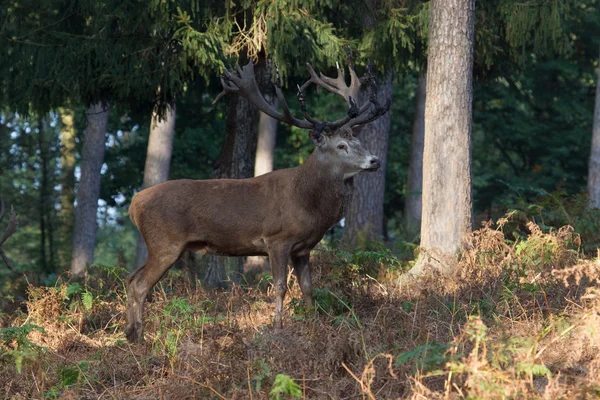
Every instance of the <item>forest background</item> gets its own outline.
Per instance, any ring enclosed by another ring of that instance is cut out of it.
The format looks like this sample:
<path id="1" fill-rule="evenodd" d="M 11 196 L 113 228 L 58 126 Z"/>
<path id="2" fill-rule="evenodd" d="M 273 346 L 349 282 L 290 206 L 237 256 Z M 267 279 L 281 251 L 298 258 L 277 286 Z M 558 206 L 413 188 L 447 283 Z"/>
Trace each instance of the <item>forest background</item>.
<path id="1" fill-rule="evenodd" d="M 89 267 L 132 269 L 139 264 L 144 251 L 127 211 L 134 193 L 167 179 L 245 178 L 274 169 L 293 167 L 304 161 L 314 148 L 306 131 L 272 122 L 242 99 L 232 96 L 212 104 L 221 89 L 219 77 L 227 66 L 255 61 L 259 86 L 271 102 L 276 65 L 291 109 L 300 116 L 294 88 L 308 78 L 305 61 L 329 76 L 336 76 L 336 62 L 343 66 L 353 61 L 361 75 L 372 62 L 381 92 L 391 94 L 392 110 L 360 136 L 365 146 L 387 161 L 383 171 L 356 180 L 353 202 L 342 222 L 327 235 L 321 250 L 358 268 L 359 276 L 372 276 L 373 259 L 378 271 L 407 271 L 415 264 L 421 237 L 421 208 L 423 154 L 430 13 L 433 7 L 445 8 L 444 2 L 292 0 L 276 1 L 104 1 L 6 0 L 0 12 L 0 193 L 6 205 L 15 209 L 18 228 L 1 246 L 9 263 L 0 262 L 0 304 L 8 315 L 32 299 L 31 287 L 60 287 L 70 276 L 87 275 Z M 600 224 L 596 209 L 600 204 L 600 145 L 592 146 L 594 133 L 600 142 L 599 106 L 600 4 L 595 0 L 493 0 L 475 4 L 472 79 L 472 129 L 470 135 L 473 227 L 511 215 L 504 238 L 511 246 L 538 233 L 528 223 L 533 222 L 541 235 L 556 235 L 562 226 L 569 225 L 579 237 L 578 258 L 592 259 L 600 245 Z M 182 267 L 206 286 L 248 285 L 250 277 L 241 278 L 239 260 L 223 264 L 197 257 L 186 257 Z M 346 113 L 346 105 L 330 94 L 310 92 L 307 102 L 311 114 L 322 119 Z"/>

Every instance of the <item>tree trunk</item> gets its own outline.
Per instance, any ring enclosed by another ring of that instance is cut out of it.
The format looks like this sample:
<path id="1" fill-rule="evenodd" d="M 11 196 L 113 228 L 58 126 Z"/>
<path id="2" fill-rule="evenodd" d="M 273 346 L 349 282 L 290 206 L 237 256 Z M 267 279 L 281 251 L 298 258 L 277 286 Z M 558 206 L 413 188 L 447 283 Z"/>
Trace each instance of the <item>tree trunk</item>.
<path id="1" fill-rule="evenodd" d="M 471 231 L 472 219 L 471 159 L 470 155 L 472 118 L 472 81 L 474 26 L 474 0 L 431 0 L 430 19 L 425 119 L 425 135 L 423 169 L 423 209 L 421 229 L 421 252 L 416 264 L 409 272 L 409 276 L 422 276 L 431 268 L 445 274 L 452 273 L 457 260 L 457 253 L 461 248 L 465 235 Z"/>
<path id="2" fill-rule="evenodd" d="M 40 254 L 42 271 L 49 273 L 49 264 L 46 249 L 46 240 L 47 234 L 46 230 L 47 212 L 47 206 L 46 206 L 48 198 L 47 194 L 48 178 L 47 168 L 48 164 L 48 158 L 47 149 L 44 138 L 44 125 L 41 117 L 38 126 L 38 141 L 39 159 L 41 167 L 41 176 L 40 183 L 39 204 L 40 240 Z"/>
<path id="3" fill-rule="evenodd" d="M 152 115 L 145 167 L 144 169 L 143 188 L 147 188 L 163 182 L 167 181 L 169 175 L 175 129 L 176 110 L 176 106 L 168 107 L 162 120 L 155 110 Z M 139 232 L 138 231 L 135 267 L 141 265 L 147 259 L 147 248 Z"/>
<path id="4" fill-rule="evenodd" d="M 345 211 L 345 240 L 352 245 L 356 245 L 366 241 L 379 241 L 383 239 L 384 227 L 384 198 L 388 143 L 391 118 L 391 112 L 389 112 L 362 128 L 359 137 L 365 148 L 381 159 L 381 168 L 376 172 L 366 173 L 360 173 L 353 178 L 353 191 L 350 202 Z M 379 84 L 379 99 L 385 101 L 392 96 L 392 75 L 388 74 Z"/>
<path id="5" fill-rule="evenodd" d="M 419 77 L 419 81 L 416 96 L 416 103 L 412 134 L 411 149 L 407 183 L 407 191 L 404 211 L 406 223 L 408 227 L 420 227 L 422 216 L 422 198 L 423 176 L 424 125 L 426 94 L 426 72 Z"/>
<path id="6" fill-rule="evenodd" d="M 255 163 L 254 172 L 254 176 L 259 176 L 267 173 L 273 171 L 274 157 L 274 153 L 276 141 L 278 121 L 275 119 L 261 112 L 260 113 L 258 127 L 258 136 Z M 270 98 L 265 95 L 265 99 L 276 108 L 279 106 L 276 98 Z"/>
<path id="7" fill-rule="evenodd" d="M 211 176 L 213 178 L 232 178 L 236 179 L 252 177 L 254 172 L 254 164 L 257 142 L 257 132 L 256 125 L 258 117 L 258 110 L 242 96 L 230 96 L 229 101 L 229 112 L 227 118 L 225 139 L 220 156 L 215 169 Z M 217 287 L 222 285 L 226 278 L 232 281 L 239 282 L 243 271 L 243 259 L 238 257 L 225 257 L 209 255 L 208 264 L 203 280 L 206 285 Z"/>
<path id="8" fill-rule="evenodd" d="M 273 171 L 274 157 L 274 153 L 276 141 L 278 121 L 262 112 L 259 112 L 258 132 L 258 136 L 255 163 L 254 172 L 254 176 L 259 176 L 267 173 Z M 247 270 L 258 269 L 265 271 L 269 268 L 268 257 L 262 256 L 251 256 L 247 258 L 245 266 Z M 276 97 L 271 94 L 264 94 L 265 99 L 277 109 L 278 103 Z"/>
<path id="9" fill-rule="evenodd" d="M 589 160 L 588 175 L 588 208 L 600 208 L 600 65 L 598 69 L 595 97 L 595 105 L 593 117 L 593 130 L 591 151 Z"/>
<path id="10" fill-rule="evenodd" d="M 86 272 L 88 264 L 92 264 L 96 237 L 97 221 L 97 208 L 100 189 L 100 174 L 105 152 L 105 138 L 109 112 L 109 106 L 97 103 L 90 106 L 86 111 L 87 119 L 87 127 L 84 135 L 81 162 L 81 176 L 77 192 L 77 206 L 75 210 L 75 217 L 73 233 L 73 248 L 71 270 L 73 276 L 83 276 Z"/>
<path id="11" fill-rule="evenodd" d="M 60 201 L 61 207 L 59 216 L 61 244 L 58 256 L 61 267 L 62 268 L 69 264 L 68 259 L 71 254 L 71 247 L 73 228 L 74 211 L 75 189 L 75 176 L 76 138 L 74 116 L 74 112 L 72 109 L 63 108 L 59 109 L 62 126 L 60 135 L 61 147 L 61 190 Z"/>

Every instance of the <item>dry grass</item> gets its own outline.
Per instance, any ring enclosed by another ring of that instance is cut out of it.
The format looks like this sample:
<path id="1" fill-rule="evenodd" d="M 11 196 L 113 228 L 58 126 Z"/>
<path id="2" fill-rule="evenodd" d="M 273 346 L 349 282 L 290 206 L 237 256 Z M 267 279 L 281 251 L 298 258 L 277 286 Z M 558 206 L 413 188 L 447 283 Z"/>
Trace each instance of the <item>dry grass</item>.
<path id="1" fill-rule="evenodd" d="M 94 269 L 87 287 L 60 282 L 55 288 L 30 288 L 25 312 L 3 319 L 0 368 L 0 397 L 20 399 L 39 398 L 175 399 L 198 398 L 225 399 L 268 399 L 278 373 L 290 376 L 299 386 L 296 397 L 311 399 L 388 399 L 521 398 L 525 399 L 596 398 L 600 395 L 600 259 L 581 259 L 579 236 L 568 228 L 544 234 L 535 224 L 529 224 L 527 237 L 513 243 L 505 241 L 501 220 L 495 229 L 490 223 L 473 234 L 452 278 L 432 276 L 409 287 L 396 285 L 395 276 L 383 265 L 377 281 L 356 269 L 343 270 L 335 253 L 322 253 L 314 262 L 318 312 L 306 312 L 299 303 L 300 293 L 295 277 L 289 279 L 288 314 L 283 331 L 271 330 L 273 298 L 269 286 L 265 289 L 235 287 L 229 291 L 210 292 L 200 287 L 192 290 L 175 270 L 159 285 L 146 309 L 145 343 L 134 345 L 127 344 L 122 333 L 124 322 L 124 292 L 119 270 Z M 44 329 L 18 336 L 31 323 Z M 22 370 L 18 373 L 15 358 L 23 355 Z M 17 336 L 6 337 L 9 326 Z"/>

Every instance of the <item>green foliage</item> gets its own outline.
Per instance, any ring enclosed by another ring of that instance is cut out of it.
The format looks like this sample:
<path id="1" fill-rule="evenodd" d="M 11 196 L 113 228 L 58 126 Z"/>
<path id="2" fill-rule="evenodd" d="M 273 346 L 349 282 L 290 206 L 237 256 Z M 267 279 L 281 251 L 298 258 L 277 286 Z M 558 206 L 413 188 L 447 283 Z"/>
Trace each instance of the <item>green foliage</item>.
<path id="1" fill-rule="evenodd" d="M 13 358 L 18 373 L 21 373 L 24 361 L 30 361 L 36 359 L 39 354 L 47 349 L 43 347 L 35 344 L 29 340 L 28 336 L 32 331 L 36 330 L 42 333 L 46 332 L 42 327 L 32 324 L 26 324 L 16 327 L 0 328 L 0 359 L 5 358 Z"/>
<path id="2" fill-rule="evenodd" d="M 382 243 L 378 242 L 369 242 L 364 245 L 364 248 L 342 249 L 334 250 L 330 253 L 334 256 L 333 264 L 336 268 L 334 272 L 336 278 L 346 280 L 353 282 L 358 282 L 363 278 L 372 279 L 377 278 L 379 274 L 382 270 L 391 271 L 402 269 L 403 265 L 393 253 L 393 252 Z"/>
<path id="3" fill-rule="evenodd" d="M 90 366 L 88 361 L 79 361 L 69 365 L 59 366 L 56 370 L 59 380 L 57 385 L 51 387 L 45 394 L 45 398 L 53 399 L 60 398 L 64 390 L 82 383 L 83 382 L 89 384 L 97 379 L 88 372 Z"/>
<path id="4" fill-rule="evenodd" d="M 260 392 L 262 388 L 265 383 L 265 381 L 271 377 L 271 366 L 263 359 L 259 359 L 254 362 L 254 366 L 258 371 L 254 375 L 252 379 L 254 383 L 254 387 L 257 392 Z"/>
<path id="5" fill-rule="evenodd" d="M 199 73 L 206 77 L 212 76 L 211 71 L 222 69 L 222 51 L 223 33 L 213 16 L 222 6 L 194 7 L 195 2 L 155 1 L 140 3 L 129 1 L 50 1 L 40 10 L 37 2 L 29 1 L 12 1 L 1 10 L 5 39 L 0 47 L 2 55 L 11 55 L 12 66 L 3 66 L 4 95 L 10 104 L 25 112 L 31 109 L 44 113 L 55 107 L 63 106 L 68 99 L 85 104 L 95 103 L 100 101 L 152 108 L 156 103 L 161 111 L 184 91 L 185 85 Z"/>
<path id="6" fill-rule="evenodd" d="M 596 209 L 588 209 L 587 204 L 587 197 L 583 195 L 572 196 L 563 190 L 558 190 L 550 193 L 543 190 L 526 190 L 521 188 L 514 189 L 510 200 L 505 201 L 510 208 L 512 216 L 504 231 L 515 237 L 523 238 L 521 225 L 523 221 L 534 221 L 545 234 L 564 226 L 570 226 L 578 236 L 575 242 L 568 243 L 569 247 L 575 250 L 581 249 L 586 253 L 595 253 L 596 248 L 600 247 L 600 211 Z"/>
<path id="7" fill-rule="evenodd" d="M 302 398 L 302 389 L 292 378 L 287 375 L 283 374 L 278 374 L 275 379 L 272 389 L 270 392 L 270 399 L 280 400 L 284 398 Z M 284 397 L 281 395 L 288 395 Z"/>
<path id="8" fill-rule="evenodd" d="M 570 15 L 571 11 L 575 6 L 576 2 L 571 0 L 553 0 L 549 1 L 532 1 L 528 2 L 514 1 L 507 1 L 499 8 L 505 22 L 505 37 L 513 53 L 522 52 L 525 46 L 529 45 L 535 54 L 547 54 L 553 51 L 564 52 L 570 50 L 568 33 L 565 29 L 565 21 Z"/>
<path id="9" fill-rule="evenodd" d="M 401 353 L 396 357 L 395 368 L 397 368 L 403 364 L 413 363 L 415 371 L 421 371 L 425 373 L 430 372 L 443 366 L 448 360 L 445 354 L 450 345 L 436 342 L 431 342 L 414 348 L 412 350 Z"/>

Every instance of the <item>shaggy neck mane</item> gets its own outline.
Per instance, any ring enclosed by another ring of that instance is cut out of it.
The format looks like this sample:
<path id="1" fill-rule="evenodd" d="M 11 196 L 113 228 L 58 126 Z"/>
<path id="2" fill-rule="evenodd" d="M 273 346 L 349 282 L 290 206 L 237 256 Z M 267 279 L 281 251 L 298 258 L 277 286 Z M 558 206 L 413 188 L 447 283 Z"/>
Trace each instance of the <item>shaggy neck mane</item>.
<path id="1" fill-rule="evenodd" d="M 295 189 L 302 194 L 296 197 L 305 207 L 314 210 L 320 210 L 322 215 L 328 221 L 333 220 L 332 224 L 338 221 L 342 217 L 344 201 L 344 173 L 338 165 L 333 165 L 326 159 L 327 155 L 315 150 L 303 165 L 297 166 L 297 173 L 295 179 Z"/>

